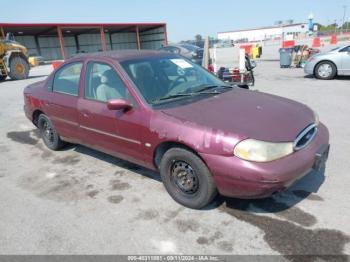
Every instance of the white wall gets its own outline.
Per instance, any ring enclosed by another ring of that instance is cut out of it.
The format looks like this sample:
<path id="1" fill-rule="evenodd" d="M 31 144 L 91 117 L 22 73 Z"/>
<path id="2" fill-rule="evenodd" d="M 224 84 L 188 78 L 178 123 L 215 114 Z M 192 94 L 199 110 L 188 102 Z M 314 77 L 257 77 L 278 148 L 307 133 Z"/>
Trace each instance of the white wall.
<path id="1" fill-rule="evenodd" d="M 222 33 L 218 33 L 218 39 L 224 40 L 225 39 L 233 40 L 248 39 L 248 41 L 261 41 L 261 40 L 273 38 L 281 35 L 282 33 L 282 28 L 268 28 L 264 29 L 250 30 L 242 31 L 230 32 Z"/>
<path id="2" fill-rule="evenodd" d="M 31 55 L 38 55 L 38 51 L 36 47 L 35 40 L 34 36 L 16 36 L 15 39 L 16 41 L 25 46 L 28 50 L 28 54 Z"/>
<path id="3" fill-rule="evenodd" d="M 294 33 L 304 34 L 308 31 L 307 24 L 302 24 L 305 26 L 299 25 L 295 25 L 279 27 L 262 28 L 258 29 L 247 30 L 228 32 L 218 33 L 217 37 L 221 40 L 233 40 L 248 39 L 248 41 L 259 41 L 267 39 L 272 39 L 276 37 L 281 37 L 283 33 L 287 34 Z"/>
<path id="4" fill-rule="evenodd" d="M 130 49 L 137 49 L 137 45 L 136 43 L 137 41 L 136 32 L 127 32 L 123 33 L 115 33 L 111 35 L 112 40 L 112 44 L 113 50 Z"/>
<path id="5" fill-rule="evenodd" d="M 141 32 L 140 35 L 141 49 L 157 49 L 161 47 L 164 43 L 165 37 L 164 29 L 162 26 L 161 28 L 151 29 L 153 30 L 148 30 L 144 32 Z"/>
<path id="6" fill-rule="evenodd" d="M 105 34 L 107 50 L 137 49 L 137 41 L 136 32 L 120 32 L 109 34 L 107 31 Z M 54 35 L 55 36 L 38 36 L 38 43 L 41 53 L 45 60 L 55 60 L 62 59 L 61 51 L 58 36 Z M 165 32 L 164 27 L 154 28 L 140 33 L 140 39 L 141 49 L 158 49 L 164 43 L 165 37 Z M 80 51 L 88 53 L 101 51 L 102 49 L 101 38 L 100 33 L 91 33 L 89 34 L 82 34 L 77 36 Z M 40 53 L 37 47 L 34 36 L 30 35 L 20 36 L 16 36 L 16 40 L 26 46 L 30 55 L 39 55 Z M 68 58 L 76 54 L 77 50 L 78 50 L 75 38 L 73 34 L 64 36 L 65 49 Z"/>

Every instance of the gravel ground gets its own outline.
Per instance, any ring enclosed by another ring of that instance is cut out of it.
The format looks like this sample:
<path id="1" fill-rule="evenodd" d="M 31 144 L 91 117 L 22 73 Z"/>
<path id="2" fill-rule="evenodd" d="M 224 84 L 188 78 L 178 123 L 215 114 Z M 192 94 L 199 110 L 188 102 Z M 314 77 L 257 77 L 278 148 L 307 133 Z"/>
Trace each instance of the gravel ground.
<path id="1" fill-rule="evenodd" d="M 0 83 L 1 96 L 0 127 L 0 254 L 280 254 L 284 255 L 299 254 L 350 254 L 350 175 L 350 142 L 348 138 L 350 133 L 350 78 L 341 78 L 331 81 L 322 81 L 304 76 L 302 69 L 280 69 L 278 62 L 260 62 L 256 70 L 256 85 L 253 89 L 286 97 L 305 103 L 318 112 L 320 119 L 329 127 L 331 136 L 331 151 L 326 169 L 318 173 L 312 172 L 288 190 L 272 198 L 260 200 L 243 200 L 219 198 L 209 207 L 201 211 L 184 208 L 173 201 L 163 187 L 158 174 L 140 167 L 81 146 L 70 146 L 59 152 L 48 151 L 39 139 L 37 129 L 24 117 L 22 91 L 27 84 L 43 79 L 51 70 L 51 66 L 42 66 L 32 69 L 30 79 L 18 81 L 8 81 Z"/>

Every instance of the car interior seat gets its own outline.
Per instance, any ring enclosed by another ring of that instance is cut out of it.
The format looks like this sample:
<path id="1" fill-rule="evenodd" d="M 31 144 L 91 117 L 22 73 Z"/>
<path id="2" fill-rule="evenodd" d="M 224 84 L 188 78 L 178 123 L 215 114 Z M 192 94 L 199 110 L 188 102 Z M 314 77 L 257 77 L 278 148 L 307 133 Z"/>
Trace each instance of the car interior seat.
<path id="1" fill-rule="evenodd" d="M 135 70 L 136 80 L 135 78 L 136 83 L 144 97 L 149 101 L 151 101 L 160 96 L 159 92 L 159 86 L 157 80 L 153 74 L 149 66 L 144 65 L 140 65 L 135 68 Z"/>
<path id="2" fill-rule="evenodd" d="M 100 82 L 101 84 L 97 87 L 96 92 L 96 99 L 102 101 L 107 101 L 111 99 L 119 99 L 124 97 L 125 90 L 123 85 L 121 85 L 121 81 L 116 74 L 112 69 L 106 71 L 101 75 Z"/>

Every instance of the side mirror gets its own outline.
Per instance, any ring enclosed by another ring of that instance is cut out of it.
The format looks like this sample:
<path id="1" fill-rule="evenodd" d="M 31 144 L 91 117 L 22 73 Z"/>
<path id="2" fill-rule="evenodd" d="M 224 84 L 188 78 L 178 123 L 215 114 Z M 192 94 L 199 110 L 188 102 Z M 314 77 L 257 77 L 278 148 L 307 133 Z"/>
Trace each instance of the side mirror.
<path id="1" fill-rule="evenodd" d="M 110 110 L 122 110 L 126 111 L 131 109 L 132 107 L 132 105 L 125 100 L 123 99 L 112 99 L 114 100 L 109 100 L 107 103 L 107 108 Z"/>

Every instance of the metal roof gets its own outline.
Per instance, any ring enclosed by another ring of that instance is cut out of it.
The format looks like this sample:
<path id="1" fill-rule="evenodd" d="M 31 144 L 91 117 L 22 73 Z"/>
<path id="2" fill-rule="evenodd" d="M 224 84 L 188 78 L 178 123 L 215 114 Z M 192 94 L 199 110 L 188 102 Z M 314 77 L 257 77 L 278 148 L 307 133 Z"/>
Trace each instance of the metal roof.
<path id="1" fill-rule="evenodd" d="M 166 23 L 0 23 L 0 27 L 6 32 L 11 32 L 15 35 L 45 35 L 49 36 L 53 35 L 57 35 L 57 27 L 61 28 L 64 35 L 70 35 L 78 34 L 99 32 L 99 31 L 102 26 L 106 33 L 107 32 L 111 33 L 122 32 L 134 32 L 136 27 L 138 27 L 140 32 L 146 31 L 160 27 L 166 26 Z"/>

